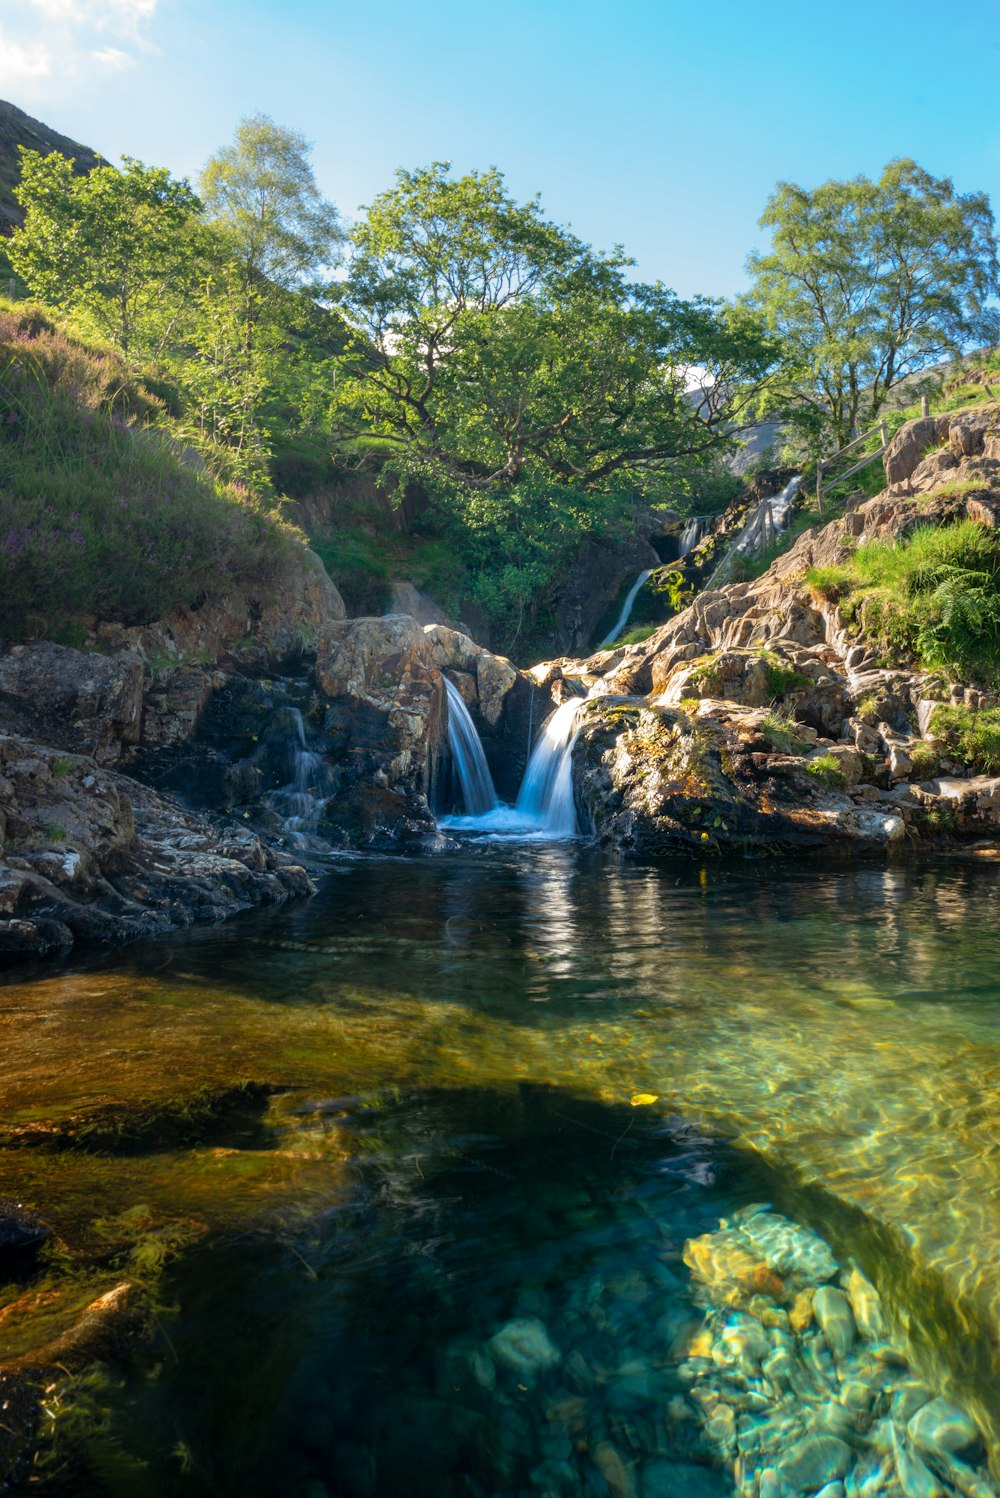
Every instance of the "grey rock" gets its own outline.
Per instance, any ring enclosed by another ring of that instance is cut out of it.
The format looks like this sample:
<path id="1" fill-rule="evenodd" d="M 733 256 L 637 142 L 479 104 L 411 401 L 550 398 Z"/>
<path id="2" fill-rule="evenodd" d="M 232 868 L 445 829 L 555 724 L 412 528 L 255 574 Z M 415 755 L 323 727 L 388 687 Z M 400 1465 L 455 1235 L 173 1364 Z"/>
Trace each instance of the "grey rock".
<path id="1" fill-rule="evenodd" d="M 966 1413 L 943 1398 L 936 1398 L 919 1410 L 910 1420 L 907 1427 L 908 1435 L 915 1445 L 924 1451 L 953 1453 L 961 1451 L 976 1441 L 979 1434 L 975 1425 Z"/>
<path id="2" fill-rule="evenodd" d="M 830 1434 L 812 1434 L 795 1443 L 779 1461 L 777 1469 L 779 1475 L 799 1493 L 812 1493 L 831 1481 L 842 1478 L 849 1469 L 852 1459 L 851 1448 L 842 1440 Z"/>
<path id="3" fill-rule="evenodd" d="M 844 1358 L 856 1340 L 856 1325 L 848 1298 L 841 1290 L 831 1286 L 824 1286 L 816 1291 L 813 1301 L 813 1308 L 831 1353 L 838 1361 Z"/>

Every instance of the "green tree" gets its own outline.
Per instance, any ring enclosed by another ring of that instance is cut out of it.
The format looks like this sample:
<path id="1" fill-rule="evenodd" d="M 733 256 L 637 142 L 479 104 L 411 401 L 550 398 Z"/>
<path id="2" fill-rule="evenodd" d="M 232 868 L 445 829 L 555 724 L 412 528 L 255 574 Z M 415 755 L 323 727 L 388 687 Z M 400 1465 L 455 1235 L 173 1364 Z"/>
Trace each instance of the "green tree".
<path id="1" fill-rule="evenodd" d="M 309 159 L 310 146 L 299 133 L 279 127 L 265 115 L 254 114 L 240 122 L 233 142 L 208 160 L 200 184 L 207 222 L 192 336 L 197 356 L 190 383 L 203 430 L 230 450 L 233 470 L 243 476 L 262 471 L 269 449 L 261 415 L 268 400 L 281 399 L 287 382 L 296 383 L 296 327 L 312 318 L 322 276 L 336 260 L 343 235 L 336 209 L 319 192 Z"/>
<path id="2" fill-rule="evenodd" d="M 201 207 L 187 181 L 173 179 L 165 169 L 152 167 L 125 156 L 120 170 L 107 164 L 81 176 L 74 173 L 71 161 L 57 153 L 46 155 L 21 149 L 21 181 L 14 191 L 27 217 L 9 242 L 9 257 L 16 273 L 31 291 L 54 306 L 64 307 L 133 361 L 162 352 L 184 308 L 192 277 L 191 229 Z"/>
<path id="3" fill-rule="evenodd" d="M 890 162 L 876 182 L 861 176 L 846 182 L 827 182 L 811 192 L 790 182 L 780 182 L 759 223 L 773 233 L 769 252 L 751 256 L 747 265 L 754 282 L 748 301 L 786 345 L 792 379 L 771 388 L 769 408 L 784 410 L 818 448 L 829 441 L 842 446 L 857 428 L 871 427 L 892 388 L 907 376 L 997 336 L 997 318 L 988 301 L 998 290 L 997 248 L 992 211 L 987 194 L 958 195 L 950 178 L 936 179 L 909 159 Z"/>
<path id="4" fill-rule="evenodd" d="M 447 162 L 398 175 L 395 187 L 377 198 L 353 234 L 353 255 L 341 305 L 359 333 L 341 400 L 396 448 L 400 463 L 423 478 L 466 490 L 565 483 L 580 491 L 646 486 L 685 459 L 700 457 L 732 438 L 734 425 L 772 373 L 778 349 L 750 312 L 703 300 L 684 302 L 662 286 L 629 282 L 623 254 L 600 255 L 543 217 L 538 201 L 516 204 L 496 170 L 451 179 Z"/>
<path id="5" fill-rule="evenodd" d="M 588 533 L 597 537 L 624 527 L 637 495 L 656 497 L 730 443 L 746 409 L 772 374 L 778 350 L 753 312 L 702 300 L 684 302 L 662 286 L 632 282 L 624 254 L 598 255 L 565 229 L 545 220 L 539 201 L 515 202 L 496 169 L 452 178 L 447 162 L 398 173 L 395 186 L 375 199 L 352 235 L 352 257 L 340 304 L 357 337 L 345 358 L 338 400 L 349 430 L 374 431 L 399 477 L 418 479 L 434 499 L 436 515 L 471 572 L 473 593 L 490 614 L 508 648 L 547 607 L 566 563 Z"/>

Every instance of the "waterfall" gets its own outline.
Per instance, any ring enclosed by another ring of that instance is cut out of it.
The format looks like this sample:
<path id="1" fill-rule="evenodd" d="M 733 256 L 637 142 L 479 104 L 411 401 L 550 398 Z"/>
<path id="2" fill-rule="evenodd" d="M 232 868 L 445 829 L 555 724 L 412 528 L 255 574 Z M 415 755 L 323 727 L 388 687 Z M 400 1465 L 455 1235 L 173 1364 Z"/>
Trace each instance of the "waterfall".
<path id="1" fill-rule="evenodd" d="M 469 814 L 462 816 L 447 816 L 440 819 L 441 828 L 481 835 L 494 840 L 559 839 L 577 836 L 577 824 L 573 789 L 572 754 L 579 732 L 585 699 L 573 697 L 554 710 L 544 722 L 526 769 L 515 807 L 498 802 L 475 729 L 463 702 L 454 722 L 466 725 L 469 737 L 458 742 L 452 736 L 452 720 L 449 716 L 449 740 Z M 486 782 L 474 778 L 471 795 L 463 770 L 479 762 Z M 455 689 L 448 683 L 450 710 Z M 480 811 L 470 810 L 478 804 Z"/>
<path id="2" fill-rule="evenodd" d="M 448 705 L 448 738 L 453 762 L 460 784 L 466 817 L 480 817 L 497 807 L 497 797 L 480 738 L 460 692 L 448 678 L 443 676 Z"/>
<path id="3" fill-rule="evenodd" d="M 289 749 L 289 782 L 268 797 L 269 803 L 283 820 L 286 830 L 300 846 L 307 847 L 310 835 L 315 831 L 324 804 L 332 788 L 332 777 L 323 756 L 308 749 L 303 717 L 299 707 L 287 706 L 283 710 L 292 731 Z"/>
<path id="4" fill-rule="evenodd" d="M 639 574 L 632 586 L 625 600 L 619 617 L 612 630 L 602 642 L 600 648 L 606 647 L 613 643 L 624 630 L 629 621 L 637 595 L 651 574 L 652 569 L 647 569 Z"/>
<path id="5" fill-rule="evenodd" d="M 525 772 L 515 807 L 516 813 L 552 837 L 576 836 L 577 825 L 572 776 L 572 754 L 580 729 L 584 699 L 573 698 L 563 702 L 546 720 Z"/>
<path id="6" fill-rule="evenodd" d="M 680 535 L 678 546 L 677 560 L 681 559 L 694 549 L 710 528 L 710 521 L 705 517 L 693 517 L 687 521 Z"/>

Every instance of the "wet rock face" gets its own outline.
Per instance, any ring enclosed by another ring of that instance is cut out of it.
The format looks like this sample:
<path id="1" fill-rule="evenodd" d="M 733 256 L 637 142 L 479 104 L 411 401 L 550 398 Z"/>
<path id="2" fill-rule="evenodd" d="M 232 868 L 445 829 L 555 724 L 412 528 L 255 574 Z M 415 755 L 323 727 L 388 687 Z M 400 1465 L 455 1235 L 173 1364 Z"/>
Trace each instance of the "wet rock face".
<path id="1" fill-rule="evenodd" d="M 155 934 L 199 920 L 216 920 L 259 903 L 275 903 L 310 890 L 309 877 L 290 857 L 266 847 L 245 825 L 205 819 L 129 778 L 104 769 L 83 756 L 67 756 L 12 735 L 0 735 L 0 822 L 3 832 L 0 866 L 0 954 L 38 954 L 71 946 L 75 942 L 121 942 Z"/>
<path id="2" fill-rule="evenodd" d="M 144 671 L 140 656 L 128 651 L 112 656 L 86 653 L 48 642 L 14 647 L 0 659 L 0 726 L 38 738 L 44 743 L 92 756 L 100 765 L 114 765 L 121 759 L 124 746 L 138 742 L 141 730 Z"/>
<path id="3" fill-rule="evenodd" d="M 328 834 L 351 845 L 390 847 L 436 837 L 431 807 L 446 748 L 442 674 L 447 673 L 460 690 L 488 745 L 503 742 L 508 734 L 507 701 L 522 678 L 510 662 L 485 650 L 461 632 L 439 624 L 422 626 L 409 616 L 387 616 L 330 623 L 321 638 L 315 668 L 316 682 L 326 701 L 324 726 L 329 740 L 328 756 L 338 788 L 327 802 L 323 825 Z"/>

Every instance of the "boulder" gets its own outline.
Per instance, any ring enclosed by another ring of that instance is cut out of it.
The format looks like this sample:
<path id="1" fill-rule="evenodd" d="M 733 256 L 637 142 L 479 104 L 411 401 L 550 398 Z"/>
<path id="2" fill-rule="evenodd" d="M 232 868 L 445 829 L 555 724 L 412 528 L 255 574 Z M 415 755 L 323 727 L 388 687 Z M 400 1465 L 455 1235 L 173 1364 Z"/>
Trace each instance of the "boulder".
<path id="1" fill-rule="evenodd" d="M 949 431 L 949 418 L 928 416 L 906 422 L 891 440 L 883 455 L 883 464 L 888 487 L 906 482 L 910 479 L 927 450 L 945 440 Z"/>
<path id="2" fill-rule="evenodd" d="M 119 762 L 125 745 L 136 743 L 140 738 L 144 673 L 141 659 L 131 650 L 108 656 L 44 642 L 12 647 L 0 660 L 0 726 L 36 737 L 46 744 L 88 755 L 104 766 Z"/>

